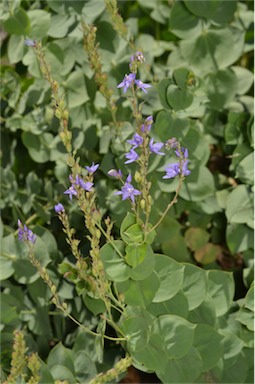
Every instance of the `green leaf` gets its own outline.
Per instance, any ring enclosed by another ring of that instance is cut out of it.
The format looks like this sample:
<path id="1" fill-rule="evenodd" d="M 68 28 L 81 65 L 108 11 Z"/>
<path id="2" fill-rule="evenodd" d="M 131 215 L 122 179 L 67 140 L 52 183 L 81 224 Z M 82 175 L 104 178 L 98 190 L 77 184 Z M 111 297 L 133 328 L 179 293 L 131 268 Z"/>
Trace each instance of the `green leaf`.
<path id="1" fill-rule="evenodd" d="M 234 100 L 235 95 L 237 91 L 237 79 L 235 74 L 229 69 L 225 69 L 209 75 L 205 78 L 204 87 L 206 93 L 209 99 L 209 103 L 207 105 L 211 108 L 217 110 L 223 109 L 227 104 Z"/>
<path id="2" fill-rule="evenodd" d="M 132 214 L 128 212 L 121 224 L 120 233 L 122 238 L 125 243 L 129 244 L 142 242 L 143 240 L 143 233 L 141 229 L 141 226 L 137 224 L 136 219 L 136 217 Z"/>
<path id="3" fill-rule="evenodd" d="M 66 36 L 71 25 L 75 23 L 75 19 L 74 15 L 70 15 L 66 14 L 62 15 L 58 15 L 52 14 L 50 20 L 50 26 L 48 32 L 48 36 L 50 36 L 56 38 L 62 38 Z"/>
<path id="4" fill-rule="evenodd" d="M 229 195 L 227 200 L 226 209 L 226 216 L 229 223 L 246 223 L 249 227 L 253 227 L 253 202 L 251 194 L 247 185 L 238 185 Z"/>
<path id="5" fill-rule="evenodd" d="M 172 228 L 170 228 L 168 236 L 168 240 L 162 242 L 162 251 L 163 251 L 165 255 L 167 255 L 171 257 L 175 260 L 179 262 L 183 262 L 188 261 L 190 260 L 190 256 L 185 242 L 184 237 L 179 234 L 172 236 L 171 229 Z"/>
<path id="6" fill-rule="evenodd" d="M 200 0 L 199 2 L 192 0 L 184 0 L 185 5 L 191 13 L 200 18 L 205 18 L 209 19 L 212 17 L 216 10 L 220 2 L 220 0 Z"/>
<path id="7" fill-rule="evenodd" d="M 86 307 L 92 312 L 94 316 L 98 316 L 97 315 L 105 312 L 106 308 L 104 302 L 100 299 L 93 298 L 88 295 L 84 294 L 86 295 L 83 295 L 83 300 Z"/>
<path id="8" fill-rule="evenodd" d="M 23 57 L 25 49 L 24 42 L 24 38 L 20 36 L 15 35 L 11 35 L 8 43 L 7 50 L 9 60 L 10 64 L 15 64 L 19 62 Z"/>
<path id="9" fill-rule="evenodd" d="M 33 10 L 28 10 L 27 14 L 30 20 L 30 23 L 31 27 L 29 35 L 34 39 L 40 39 L 47 35 L 50 25 L 50 21 L 51 17 L 50 13 L 40 9 L 35 9 Z"/>
<path id="10" fill-rule="evenodd" d="M 125 247 L 124 242 L 117 240 L 112 243 L 113 244 L 109 243 L 105 244 L 100 250 L 100 256 L 103 263 L 107 275 L 112 281 L 119 282 L 123 282 L 129 278 L 129 273 L 130 267 L 126 263 L 124 259 Z"/>
<path id="11" fill-rule="evenodd" d="M 217 6 L 215 10 L 215 11 L 211 17 L 212 20 L 219 24 L 224 24 L 230 22 L 234 17 L 234 13 L 236 12 L 237 4 L 237 0 L 226 1 L 224 0 L 220 0 L 217 2 Z"/>
<path id="12" fill-rule="evenodd" d="M 206 274 L 204 270 L 198 267 L 194 266 L 190 264 L 185 264 L 184 274 L 184 278 L 182 286 L 183 291 L 188 300 L 189 310 L 192 310 L 196 308 L 201 305 L 206 296 L 207 292 L 207 281 Z"/>
<path id="13" fill-rule="evenodd" d="M 167 89 L 167 93 L 166 94 L 167 100 L 170 105 L 175 111 L 184 110 L 190 106 L 191 105 L 193 101 L 193 97 L 191 93 L 185 90 L 183 90 L 178 87 L 174 85 L 169 85 Z"/>
<path id="14" fill-rule="evenodd" d="M 154 132 L 158 136 L 161 141 L 167 141 L 169 138 L 174 137 L 182 142 L 184 135 L 189 127 L 189 123 L 187 119 L 182 119 L 176 116 L 174 112 L 170 112 L 166 111 L 163 110 L 158 113 L 156 119 L 155 125 L 152 126 L 152 132 Z"/>
<path id="15" fill-rule="evenodd" d="M 248 92 L 254 81 L 254 77 L 252 72 L 245 68 L 240 66 L 232 66 L 231 69 L 235 74 L 237 79 L 237 94 L 239 95 L 243 95 Z"/>
<path id="16" fill-rule="evenodd" d="M 125 258 L 127 263 L 132 267 L 129 271 L 130 277 L 135 280 L 142 280 L 148 277 L 152 272 L 154 268 L 155 264 L 155 256 L 153 250 L 148 244 L 144 243 L 139 245 L 128 245 L 126 248 L 126 254 Z"/>
<path id="17" fill-rule="evenodd" d="M 180 195 L 183 199 L 194 202 L 203 200 L 213 194 L 215 189 L 214 184 L 214 180 L 212 175 L 210 171 L 204 166 L 199 166 L 191 171 L 190 175 L 186 177 L 181 189 Z"/>
<path id="18" fill-rule="evenodd" d="M 180 291 L 173 297 L 165 301 L 157 303 L 151 303 L 147 308 L 147 309 L 150 313 L 156 317 L 166 314 L 173 314 L 181 317 L 186 318 L 188 313 L 189 308 L 188 301 L 185 295 L 182 291 Z"/>
<path id="19" fill-rule="evenodd" d="M 221 69 L 223 69 L 236 62 L 243 52 L 244 46 L 244 33 L 238 29 L 228 28 L 223 28 L 221 29 L 211 29 L 203 31 L 204 32 L 194 39 L 189 39 L 181 41 L 180 46 L 180 50 L 183 57 L 191 67 L 195 74 L 199 75 L 203 74 L 207 74 L 211 72 L 216 72 Z M 235 46 L 235 50 L 232 50 L 233 46 Z"/>
<path id="20" fill-rule="evenodd" d="M 190 38 L 195 36 L 199 34 L 202 29 L 202 23 L 200 19 L 190 13 L 185 6 L 183 2 L 178 1 L 174 3 L 171 12 L 169 22 L 169 27 L 170 31 L 176 35 L 181 38 Z"/>
<path id="21" fill-rule="evenodd" d="M 173 76 L 176 83 L 176 84 L 180 89 L 185 90 L 188 88 L 188 83 L 189 77 L 191 74 L 190 70 L 189 70 L 186 68 L 178 68 L 173 71 Z"/>
<path id="22" fill-rule="evenodd" d="M 212 298 L 206 298 L 199 306 L 192 310 L 188 312 L 188 317 L 187 319 L 191 322 L 197 324 L 204 323 L 202 324 L 207 324 L 214 327 L 216 322 L 216 312 L 214 302 L 210 299 Z"/>
<path id="23" fill-rule="evenodd" d="M 67 369 L 72 372 L 72 375 L 74 373 L 74 369 L 73 354 L 71 350 L 67 348 L 66 349 L 60 341 L 50 352 L 48 356 L 47 362 L 47 366 L 51 369 L 51 372 L 54 366 L 59 365 L 63 366 Z M 53 375 L 54 377 L 55 379 L 55 375 Z"/>
<path id="24" fill-rule="evenodd" d="M 214 304 L 217 316 L 221 316 L 225 314 L 229 309 L 231 305 L 233 300 L 235 287 L 234 286 L 234 281 L 232 273 L 221 271 L 211 270 L 207 271 L 208 281 L 208 292 L 210 296 L 213 300 L 213 304 Z"/>
<path id="25" fill-rule="evenodd" d="M 162 337 L 164 341 L 165 349 L 169 358 L 174 358 L 178 359 L 184 356 L 190 349 L 193 343 L 194 337 L 194 333 L 196 325 L 192 324 L 185 319 L 181 317 L 175 315 L 171 315 L 163 315 L 154 320 L 153 325 L 153 333 L 157 333 Z"/>
<path id="26" fill-rule="evenodd" d="M 226 234 L 226 238 L 228 247 L 232 254 L 234 254 L 245 251 L 249 249 L 252 249 L 254 244 L 254 235 L 253 230 L 246 225 L 244 224 L 228 224 L 227 227 Z"/>
<path id="27" fill-rule="evenodd" d="M 244 183 L 249 185 L 253 185 L 254 183 L 254 152 L 251 152 L 240 161 L 236 167 L 236 173 L 235 177 L 238 179 L 239 179 Z"/>
<path id="28" fill-rule="evenodd" d="M 12 260 L 7 257 L 5 257 L 4 252 L 0 257 L 0 262 L 1 266 L 0 273 L 0 281 L 8 279 L 9 277 L 13 275 L 14 271 L 14 269 L 13 265 Z"/>
<path id="29" fill-rule="evenodd" d="M 161 302 L 165 301 L 175 296 L 177 292 L 181 289 L 183 280 L 184 267 L 180 264 L 176 262 L 171 258 L 167 256 L 156 254 L 156 261 L 155 270 L 160 280 L 160 286 L 153 300 L 154 303 Z"/>
<path id="30" fill-rule="evenodd" d="M 121 283 L 117 283 L 117 290 L 119 293 L 124 295 L 125 303 L 134 306 L 140 306 L 145 309 L 147 305 L 151 303 L 160 285 L 159 279 L 156 273 L 154 271 L 150 276 L 143 280 L 139 281 L 135 281 L 130 279 L 126 281 Z"/>
<path id="31" fill-rule="evenodd" d="M 142 368 L 151 371 L 163 372 L 167 365 L 167 355 L 164 349 L 164 340 L 161 334 L 152 334 L 148 343 L 142 349 L 137 352 L 135 351 L 131 353 L 131 355 L 135 362 L 138 362 L 140 366 L 142 363 Z"/>
<path id="32" fill-rule="evenodd" d="M 74 359 L 75 375 L 79 382 L 83 383 L 87 382 L 91 380 L 97 375 L 97 371 L 95 363 L 92 360 L 88 355 L 88 354 L 83 351 L 79 351 L 79 353 L 74 355 Z"/>
<path id="33" fill-rule="evenodd" d="M 131 353 L 135 351 L 137 352 L 145 347 L 149 340 L 149 327 L 151 324 L 151 320 L 149 323 L 148 319 L 146 319 L 143 317 L 137 316 L 133 316 L 135 317 L 129 317 L 121 324 L 121 328 L 127 338 L 128 342 L 128 348 Z"/>
<path id="34" fill-rule="evenodd" d="M 25 11 L 21 8 L 19 8 L 6 20 L 5 20 L 3 24 L 6 31 L 8 33 L 11 35 L 29 35 L 30 29 L 30 22 L 28 17 Z"/>
<path id="35" fill-rule="evenodd" d="M 194 346 L 199 352 L 202 359 L 203 365 L 203 371 L 207 371 L 215 366 L 219 359 L 223 357 L 223 349 L 222 340 L 223 338 L 216 330 L 209 326 L 204 324 L 198 324 L 195 330 Z"/>
<path id="36" fill-rule="evenodd" d="M 164 372 L 156 372 L 156 373 L 160 380 L 164 383 L 192 383 L 199 376 L 202 371 L 202 361 L 201 357 L 199 353 L 196 349 L 192 347 L 185 356 L 179 359 L 171 359 L 167 361 L 166 368 Z"/>
<path id="37" fill-rule="evenodd" d="M 200 228 L 190 227 L 185 233 L 185 240 L 187 244 L 188 247 L 193 251 L 197 250 L 198 249 L 202 246 L 206 244 L 209 239 L 210 236 L 208 232 L 202 228 Z"/>

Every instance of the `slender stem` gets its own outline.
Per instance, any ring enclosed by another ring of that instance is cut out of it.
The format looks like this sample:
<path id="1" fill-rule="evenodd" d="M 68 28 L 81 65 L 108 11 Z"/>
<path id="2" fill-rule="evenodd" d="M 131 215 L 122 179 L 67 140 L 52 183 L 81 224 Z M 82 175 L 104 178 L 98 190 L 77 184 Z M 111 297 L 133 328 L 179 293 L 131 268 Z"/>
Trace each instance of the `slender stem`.
<path id="1" fill-rule="evenodd" d="M 176 190 L 175 195 L 173 199 L 168 205 L 165 210 L 160 219 L 148 232 L 149 233 L 157 228 L 161 222 L 162 222 L 170 208 L 177 202 L 177 198 L 179 194 L 182 184 L 182 183 L 184 179 L 182 175 L 180 178 L 180 180 L 178 186 Z"/>

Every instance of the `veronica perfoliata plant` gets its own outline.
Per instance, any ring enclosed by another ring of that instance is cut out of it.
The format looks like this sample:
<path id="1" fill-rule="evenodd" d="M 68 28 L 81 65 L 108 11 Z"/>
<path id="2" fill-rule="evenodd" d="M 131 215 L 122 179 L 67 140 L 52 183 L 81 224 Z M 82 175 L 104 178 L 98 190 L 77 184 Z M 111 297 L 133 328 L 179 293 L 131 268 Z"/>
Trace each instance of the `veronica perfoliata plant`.
<path id="1" fill-rule="evenodd" d="M 253 283 L 247 283 L 243 296 L 239 299 L 233 275 L 225 262 L 242 263 L 244 282 L 251 280 L 250 245 L 251 214 L 246 221 L 246 213 L 251 211 L 251 172 L 247 171 L 252 154 L 251 136 L 250 101 L 245 94 L 251 85 L 250 72 L 241 67 L 249 55 L 249 44 L 244 44 L 244 32 L 249 26 L 251 16 L 244 3 L 234 1 L 119 2 L 115 0 L 91 0 L 84 2 L 54 2 L 45 0 L 47 10 L 33 8 L 26 13 L 22 7 L 30 7 L 26 2 L 12 5 L 4 23 L 7 32 L 11 34 L 8 55 L 12 63 L 20 63 L 15 74 L 11 68 L 3 70 L 5 92 L 4 119 L 11 133 L 22 130 L 21 138 L 12 139 L 11 154 L 5 155 L 25 187 L 14 196 L 17 186 L 16 176 L 9 165 L 4 172 L 6 179 L 4 202 L 15 218 L 16 238 L 6 229 L 3 244 L 3 307 L 5 311 L 2 317 L 3 345 L 10 345 L 10 334 L 14 328 L 23 330 L 15 331 L 9 376 L 0 379 L 6 384 L 19 382 L 60 384 L 120 382 L 131 366 L 140 371 L 154 374 L 155 382 L 170 383 L 249 383 L 252 377 L 253 353 Z M 40 165 L 36 176 L 29 161 L 22 162 L 22 172 L 18 172 L 15 156 L 20 150 Z M 134 16 L 126 24 L 117 7 Z M 221 155 L 224 160 L 224 171 L 214 166 Z M 25 65 L 31 76 L 25 79 Z M 143 14 L 139 23 L 136 14 Z M 30 354 L 31 349 L 39 352 Z"/>

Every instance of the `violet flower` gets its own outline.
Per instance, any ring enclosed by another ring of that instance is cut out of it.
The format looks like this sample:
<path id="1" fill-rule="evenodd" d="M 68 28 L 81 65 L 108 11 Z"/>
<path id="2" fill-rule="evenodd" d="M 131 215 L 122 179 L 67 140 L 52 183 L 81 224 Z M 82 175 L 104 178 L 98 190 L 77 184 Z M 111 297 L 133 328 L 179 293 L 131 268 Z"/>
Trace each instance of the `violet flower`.
<path id="1" fill-rule="evenodd" d="M 58 203 L 58 204 L 54 206 L 55 212 L 58 213 L 65 211 L 65 210 L 64 206 L 60 203 Z"/>
<path id="2" fill-rule="evenodd" d="M 114 177 L 118 179 L 121 179 L 123 175 L 120 169 L 118 171 L 114 169 L 112 169 L 107 172 L 109 176 Z"/>
<path id="3" fill-rule="evenodd" d="M 125 156 L 128 160 L 123 164 L 128 164 L 133 162 L 137 160 L 139 157 L 139 156 L 135 151 L 134 149 L 130 149 L 130 150 Z"/>
<path id="4" fill-rule="evenodd" d="M 141 131 L 144 132 L 149 132 L 151 130 L 151 126 L 153 122 L 153 118 L 152 116 L 148 116 L 145 120 L 143 125 L 141 127 Z"/>
<path id="5" fill-rule="evenodd" d="M 150 151 L 159 155 L 165 155 L 165 153 L 161 152 L 160 153 L 160 149 L 164 146 L 164 143 L 158 142 L 160 143 L 154 143 L 154 139 L 152 138 L 150 141 L 149 145 Z"/>
<path id="6" fill-rule="evenodd" d="M 126 93 L 127 89 L 133 86 L 135 79 L 136 75 L 133 73 L 128 74 L 130 75 L 125 75 L 124 79 L 123 80 L 117 87 L 118 88 L 122 88 L 123 86 L 123 92 Z"/>
<path id="7" fill-rule="evenodd" d="M 127 143 L 131 144 L 133 146 L 132 149 L 134 149 L 141 145 L 143 143 L 143 139 L 139 134 L 135 133 L 133 137 L 133 139 L 129 140 L 127 140 Z"/>
<path id="8" fill-rule="evenodd" d="M 24 44 L 27 46 L 31 47 L 35 47 L 36 45 L 36 40 L 26 39 L 25 38 Z"/>
<path id="9" fill-rule="evenodd" d="M 25 224 L 24 227 L 22 223 L 18 218 L 18 240 L 22 242 L 29 242 L 33 244 L 35 244 L 36 240 L 36 235 L 31 231 L 33 230 L 29 229 Z"/>
<path id="10" fill-rule="evenodd" d="M 167 179 L 176 177 L 180 172 L 180 164 L 178 163 L 172 163 L 174 164 L 169 164 L 164 168 L 166 172 L 166 175 L 162 177 L 164 178 L 162 179 Z"/>
<path id="11" fill-rule="evenodd" d="M 143 83 L 141 80 L 137 79 L 136 81 L 135 79 L 135 84 L 136 84 L 138 88 L 140 88 L 143 92 L 148 93 L 146 90 L 146 88 L 150 88 L 152 86 L 149 84 Z"/>
<path id="12" fill-rule="evenodd" d="M 98 169 L 99 165 L 100 164 L 95 164 L 93 161 L 91 166 L 85 166 L 86 170 L 90 173 L 92 174 Z"/>
<path id="13" fill-rule="evenodd" d="M 71 201 L 73 196 L 77 196 L 77 192 L 74 186 L 72 184 L 71 187 L 69 187 L 65 192 L 64 190 L 64 194 L 68 194 L 70 199 Z"/>
<path id="14" fill-rule="evenodd" d="M 135 202 L 135 196 L 140 195 L 141 193 L 139 190 L 135 189 L 131 183 L 132 179 L 132 178 L 131 174 L 129 174 L 124 185 L 123 186 L 120 191 L 115 192 L 114 195 L 122 195 L 122 200 L 126 200 L 126 199 L 130 198 L 133 203 Z"/>

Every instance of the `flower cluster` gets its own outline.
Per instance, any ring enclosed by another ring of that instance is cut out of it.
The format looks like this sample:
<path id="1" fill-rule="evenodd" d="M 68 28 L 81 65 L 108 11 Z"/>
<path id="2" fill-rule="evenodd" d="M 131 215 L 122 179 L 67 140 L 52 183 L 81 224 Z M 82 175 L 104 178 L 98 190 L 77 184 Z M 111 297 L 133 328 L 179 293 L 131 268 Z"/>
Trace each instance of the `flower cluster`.
<path id="1" fill-rule="evenodd" d="M 78 192 L 77 192 L 79 188 L 80 188 L 88 192 L 91 191 L 92 186 L 93 188 L 94 183 L 90 181 L 84 181 L 84 180 L 80 175 L 76 175 L 75 178 L 71 175 L 69 175 L 69 179 L 71 183 L 71 186 L 63 193 L 69 195 L 70 200 L 72 200 L 73 196 L 77 196 Z M 99 165 L 100 164 L 94 164 L 94 161 L 91 166 L 86 166 L 85 168 L 89 173 L 91 175 L 98 169 Z"/>
<path id="2" fill-rule="evenodd" d="M 18 220 L 18 240 L 22 242 L 27 242 L 33 244 L 35 244 L 36 240 L 36 236 L 32 231 L 32 230 L 28 228 L 24 223 L 24 226 L 20 220 Z"/>
<path id="3" fill-rule="evenodd" d="M 117 88 L 123 88 L 125 94 L 128 88 L 133 88 L 135 84 L 137 87 L 137 89 L 141 89 L 143 92 L 147 93 L 147 91 L 146 89 L 151 87 L 151 85 L 149 84 L 143 83 L 141 80 L 137 79 L 136 80 L 136 75 L 135 73 L 131 73 L 128 75 L 126 74 L 123 80 L 120 84 L 118 84 Z"/>
<path id="4" fill-rule="evenodd" d="M 183 177 L 187 176 L 191 173 L 188 169 L 188 149 L 183 147 L 181 148 L 179 143 L 177 142 L 175 138 L 168 140 L 168 145 L 173 148 L 178 148 L 174 150 L 176 155 L 179 159 L 179 161 L 175 163 L 169 164 L 165 166 L 166 175 L 162 177 L 164 178 L 162 179 L 167 179 L 176 177 L 176 176 L 180 175 Z"/>
<path id="5" fill-rule="evenodd" d="M 118 195 L 122 195 L 122 200 L 127 200 L 129 197 L 134 204 L 135 199 L 133 198 L 138 195 L 141 195 L 141 193 L 139 190 L 135 189 L 131 183 L 132 179 L 132 175 L 130 174 L 129 174 L 126 180 L 126 181 L 121 189 L 121 191 L 118 191 L 113 194 Z"/>

